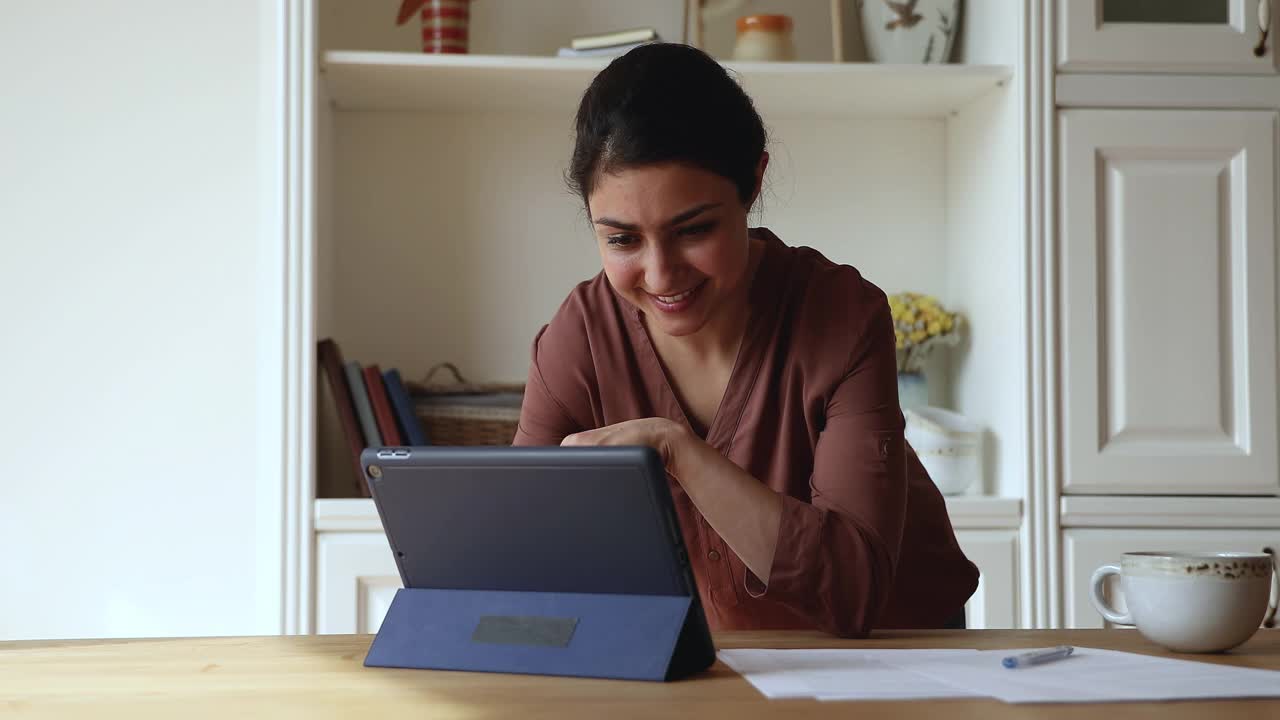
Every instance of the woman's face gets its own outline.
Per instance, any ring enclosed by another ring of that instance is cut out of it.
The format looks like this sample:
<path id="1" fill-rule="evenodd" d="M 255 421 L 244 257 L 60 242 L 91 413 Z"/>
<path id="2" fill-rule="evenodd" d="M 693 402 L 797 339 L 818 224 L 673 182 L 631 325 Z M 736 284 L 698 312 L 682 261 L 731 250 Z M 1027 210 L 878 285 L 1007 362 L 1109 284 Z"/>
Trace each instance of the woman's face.
<path id="1" fill-rule="evenodd" d="M 747 231 L 747 209 L 739 199 L 735 185 L 720 175 L 684 164 L 668 163 L 624 169 L 599 177 L 587 201 L 605 273 L 616 292 L 647 315 L 649 327 L 673 336 L 692 335 L 737 303 L 744 302 L 750 253 Z"/>

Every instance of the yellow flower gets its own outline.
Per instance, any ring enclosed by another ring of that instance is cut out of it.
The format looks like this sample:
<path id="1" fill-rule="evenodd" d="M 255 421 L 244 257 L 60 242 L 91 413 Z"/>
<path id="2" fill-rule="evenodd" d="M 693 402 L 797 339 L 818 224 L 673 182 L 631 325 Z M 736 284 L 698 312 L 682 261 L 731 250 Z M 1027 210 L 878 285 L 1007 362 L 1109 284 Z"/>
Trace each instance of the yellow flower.
<path id="1" fill-rule="evenodd" d="M 895 332 L 895 347 L 910 354 L 914 348 L 938 338 L 945 338 L 958 327 L 956 315 L 947 311 L 934 296 L 911 292 L 902 292 L 887 296 Z"/>

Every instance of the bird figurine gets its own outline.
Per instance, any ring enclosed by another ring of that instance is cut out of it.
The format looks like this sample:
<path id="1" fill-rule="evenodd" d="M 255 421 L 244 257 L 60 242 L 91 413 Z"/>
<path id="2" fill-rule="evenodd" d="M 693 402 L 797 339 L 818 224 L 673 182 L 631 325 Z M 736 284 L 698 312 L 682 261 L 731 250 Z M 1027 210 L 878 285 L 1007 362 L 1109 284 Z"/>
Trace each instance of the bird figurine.
<path id="1" fill-rule="evenodd" d="M 907 0 L 900 2 L 892 0 L 883 0 L 886 6 L 898 16 L 886 24 L 886 29 L 891 31 L 900 27 L 906 29 L 913 27 L 924 19 L 924 15 L 914 12 L 919 0 Z"/>

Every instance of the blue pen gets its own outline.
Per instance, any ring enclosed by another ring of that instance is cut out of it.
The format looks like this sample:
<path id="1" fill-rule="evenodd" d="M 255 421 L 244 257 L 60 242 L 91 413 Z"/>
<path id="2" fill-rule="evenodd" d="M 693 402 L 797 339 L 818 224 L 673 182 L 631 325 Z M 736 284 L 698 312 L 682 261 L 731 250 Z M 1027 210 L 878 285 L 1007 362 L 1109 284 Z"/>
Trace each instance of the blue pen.
<path id="1" fill-rule="evenodd" d="M 1051 648 L 1033 651 L 1003 658 L 1002 665 L 1011 669 L 1044 663 L 1065 658 L 1071 655 L 1075 649 L 1071 646 L 1059 646 Z"/>

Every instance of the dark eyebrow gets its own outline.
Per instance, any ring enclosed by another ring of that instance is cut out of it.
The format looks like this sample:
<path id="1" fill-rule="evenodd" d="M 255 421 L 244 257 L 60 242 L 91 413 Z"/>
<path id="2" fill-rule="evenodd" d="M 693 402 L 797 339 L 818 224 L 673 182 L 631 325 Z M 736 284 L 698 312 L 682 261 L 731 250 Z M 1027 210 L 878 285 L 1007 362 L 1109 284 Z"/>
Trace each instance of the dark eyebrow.
<path id="1" fill-rule="evenodd" d="M 718 207 L 723 203 L 705 203 L 680 213 L 666 222 L 666 227 L 674 226 L 689 220 L 708 210 Z M 607 226 L 622 230 L 634 232 L 640 228 L 636 225 L 605 217 L 595 219 L 594 224 Z"/>

